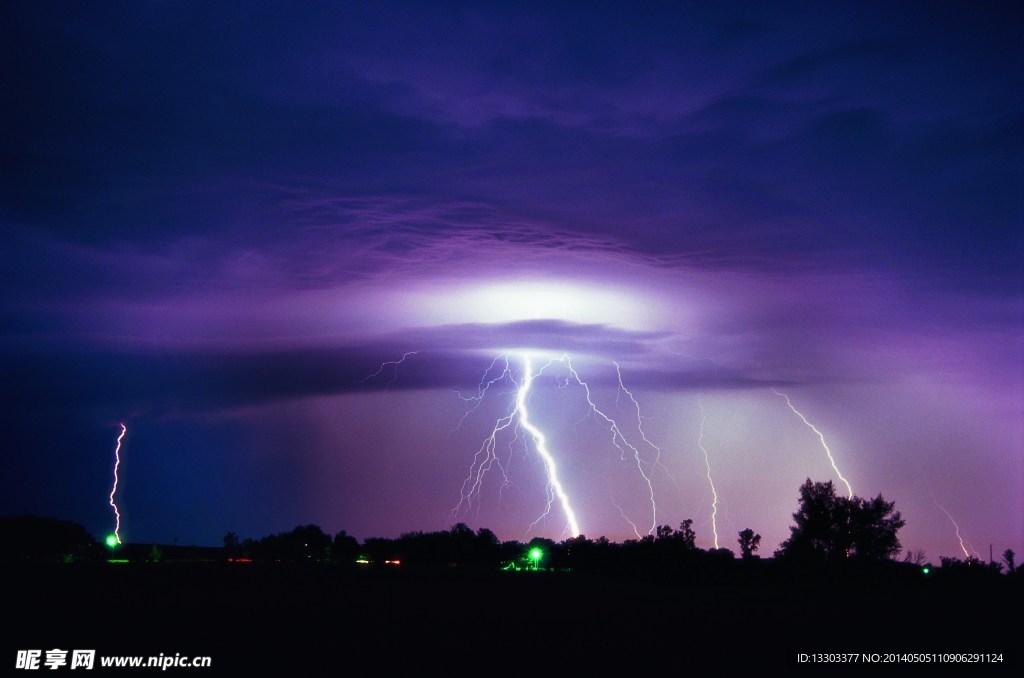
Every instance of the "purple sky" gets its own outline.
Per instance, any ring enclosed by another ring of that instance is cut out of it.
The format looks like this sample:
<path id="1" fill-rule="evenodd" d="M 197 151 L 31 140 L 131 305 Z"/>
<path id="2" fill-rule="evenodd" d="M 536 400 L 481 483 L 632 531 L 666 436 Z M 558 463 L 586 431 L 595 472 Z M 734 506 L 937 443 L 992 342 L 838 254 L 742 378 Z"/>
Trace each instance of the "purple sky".
<path id="1" fill-rule="evenodd" d="M 772 390 L 781 390 L 822 434 L 856 495 L 892 499 L 907 520 L 902 544 L 931 556 L 963 555 L 946 509 L 977 552 L 1024 551 L 1024 62 L 1022 13 L 997 4 L 748 3 L 718 5 L 399 3 L 5 3 L 1 6 L 0 283 L 4 448 L 0 513 L 40 513 L 80 521 L 98 536 L 113 527 L 108 499 L 118 421 L 128 424 L 119 495 L 125 539 L 217 544 L 228 530 L 255 537 L 310 522 L 363 537 L 442 529 L 459 519 L 511 539 L 565 535 L 567 520 L 558 503 L 531 529 L 546 504 L 544 465 L 525 430 L 498 436 L 499 457 L 468 509 L 451 516 L 478 448 L 516 399 L 511 381 L 497 382 L 469 415 L 480 380 L 496 356 L 508 355 L 517 380 L 527 354 L 535 366 L 565 353 L 642 460 L 623 455 L 559 363 L 535 379 L 528 399 L 531 422 L 543 431 L 584 534 L 618 539 L 693 517 L 701 547 L 712 545 L 711 498 L 699 427 L 719 498 L 717 526 L 725 547 L 747 526 L 761 533 L 766 554 L 786 537 L 802 480 L 838 480 L 817 437 Z M 616 362 L 644 417 L 617 385 Z M 658 508 L 653 516 L 644 474 L 650 479 Z M 363 379 L 412 350 L 405 362 Z"/>

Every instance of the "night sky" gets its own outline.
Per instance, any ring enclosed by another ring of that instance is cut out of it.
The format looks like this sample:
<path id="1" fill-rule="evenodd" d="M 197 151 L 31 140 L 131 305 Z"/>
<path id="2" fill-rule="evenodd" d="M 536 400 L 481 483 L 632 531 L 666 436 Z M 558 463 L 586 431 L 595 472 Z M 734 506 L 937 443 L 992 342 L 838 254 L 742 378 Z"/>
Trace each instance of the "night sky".
<path id="1" fill-rule="evenodd" d="M 778 389 L 821 431 L 855 495 L 892 499 L 905 518 L 903 547 L 962 558 L 951 516 L 975 552 L 1024 551 L 1024 20 L 1012 3 L 447 3 L 17 2 L 0 3 L 0 205 L 2 514 L 40 514 L 78 521 L 100 538 L 114 528 L 109 498 L 118 422 L 127 424 L 117 497 L 125 540 L 217 544 L 228 530 L 253 538 L 310 523 L 364 537 L 446 528 L 459 520 L 507 539 L 568 535 L 558 500 L 544 519 L 546 471 L 528 433 L 512 425 L 496 438 L 499 461 L 454 515 L 475 455 L 517 395 L 506 377 L 475 402 L 485 371 L 497 378 L 507 356 L 514 379 L 564 354 L 642 460 L 620 451 L 561 362 L 532 381 L 529 418 L 544 434 L 583 534 L 620 540 L 693 517 L 700 547 L 712 546 L 710 470 L 717 490 L 720 543 L 735 550 L 737 530 L 761 532 L 766 556 L 786 537 L 803 480 L 838 480 L 816 435 L 787 406 Z M 650 478 L 658 506 L 654 516 L 642 471 Z M 618 385 L 616 364 L 642 415 Z"/>

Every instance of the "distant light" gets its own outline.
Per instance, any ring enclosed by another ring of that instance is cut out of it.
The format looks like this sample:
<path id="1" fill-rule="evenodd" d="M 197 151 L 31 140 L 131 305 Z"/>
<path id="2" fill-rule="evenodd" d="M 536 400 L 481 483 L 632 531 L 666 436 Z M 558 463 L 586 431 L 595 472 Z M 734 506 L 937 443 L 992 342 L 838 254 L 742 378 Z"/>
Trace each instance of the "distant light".
<path id="1" fill-rule="evenodd" d="M 923 574 L 928 575 L 930 572 L 930 568 L 928 567 L 923 567 L 922 570 Z"/>
<path id="2" fill-rule="evenodd" d="M 354 561 L 358 564 L 360 564 L 365 565 L 370 564 L 371 561 L 365 557 L 361 557 Z"/>
<path id="3" fill-rule="evenodd" d="M 108 559 L 107 562 L 110 563 L 121 564 L 130 563 L 129 559 Z"/>
<path id="4" fill-rule="evenodd" d="M 539 548 L 535 548 L 530 551 L 529 557 L 536 561 L 540 559 L 543 554 Z"/>
<path id="5" fill-rule="evenodd" d="M 119 543 L 117 536 L 113 534 L 106 536 L 105 542 L 108 547 L 112 549 L 117 547 Z"/>
<path id="6" fill-rule="evenodd" d="M 393 559 L 391 560 L 385 560 L 385 564 L 393 565 L 397 565 L 396 566 L 401 564 L 401 561 L 397 559 Z"/>

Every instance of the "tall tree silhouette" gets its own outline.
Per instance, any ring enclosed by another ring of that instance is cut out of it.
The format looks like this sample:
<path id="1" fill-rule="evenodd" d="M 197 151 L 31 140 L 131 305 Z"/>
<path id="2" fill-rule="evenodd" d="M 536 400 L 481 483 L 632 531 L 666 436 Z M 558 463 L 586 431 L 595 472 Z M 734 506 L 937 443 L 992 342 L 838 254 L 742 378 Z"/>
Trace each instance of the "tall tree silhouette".
<path id="1" fill-rule="evenodd" d="M 842 560 L 853 558 L 874 560 L 891 558 L 899 552 L 901 546 L 896 533 L 906 524 L 899 512 L 895 511 L 893 502 L 887 502 L 879 495 L 873 499 L 837 496 L 833 482 L 817 483 L 808 479 L 800 488 L 799 508 L 793 515 L 795 525 L 791 527 L 791 536 L 781 546 L 777 556 Z"/>
<path id="2" fill-rule="evenodd" d="M 762 539 L 760 534 L 756 534 L 751 528 L 746 528 L 738 533 L 739 536 L 738 541 L 740 548 L 742 558 L 747 559 L 752 558 L 754 553 L 758 548 Z"/>

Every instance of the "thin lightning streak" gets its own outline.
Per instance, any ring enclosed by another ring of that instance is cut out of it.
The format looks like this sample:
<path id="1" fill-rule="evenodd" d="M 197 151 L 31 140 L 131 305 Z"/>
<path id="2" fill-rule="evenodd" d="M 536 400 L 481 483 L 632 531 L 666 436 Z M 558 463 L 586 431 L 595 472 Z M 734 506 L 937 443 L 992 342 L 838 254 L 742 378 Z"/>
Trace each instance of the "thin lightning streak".
<path id="1" fill-rule="evenodd" d="M 642 424 L 642 416 L 640 406 L 634 395 L 624 384 L 619 364 L 613 361 L 617 374 L 619 389 L 616 393 L 616 403 L 618 403 L 618 399 L 621 392 L 625 393 L 633 404 L 636 410 L 638 430 L 644 442 L 656 451 L 656 455 L 654 460 L 651 464 L 652 467 L 660 467 L 674 484 L 678 487 L 678 484 L 673 476 L 668 470 L 660 461 L 662 450 L 651 441 L 647 437 Z"/>
<path id="2" fill-rule="evenodd" d="M 810 428 L 817 434 L 825 450 L 832 467 L 839 478 L 845 485 L 848 491 L 848 498 L 852 499 L 853 494 L 851 485 L 839 470 L 822 433 L 812 424 L 807 420 L 805 416 L 794 407 L 788 396 L 774 389 L 775 394 L 785 399 L 790 409 Z"/>
<path id="3" fill-rule="evenodd" d="M 450 513 L 450 519 L 454 521 L 464 504 L 470 509 L 474 496 L 479 496 L 484 477 L 493 464 L 497 464 L 502 473 L 505 485 L 509 482 L 507 474 L 496 453 L 497 438 L 500 432 L 512 426 L 518 412 L 514 407 L 509 413 L 496 421 L 490 435 L 486 437 L 474 456 L 469 472 L 460 489 L 460 500 Z M 518 391 L 520 387 L 508 367 L 506 358 L 506 368 L 497 380 L 507 377 Z M 512 428 L 518 438 L 518 425 Z M 485 393 L 482 389 L 479 398 L 481 402 Z M 472 411 L 481 403 L 477 402 Z"/>
<path id="4" fill-rule="evenodd" d="M 711 469 L 709 459 L 709 454 L 703 443 L 704 434 L 705 414 L 701 399 L 698 396 L 698 403 L 700 408 L 701 418 L 699 433 L 698 444 L 704 455 L 708 481 L 711 489 L 713 498 L 712 505 L 711 521 L 714 539 L 714 545 L 715 549 L 719 549 L 719 537 L 717 529 L 717 519 L 718 497 L 711 474 Z"/>
<path id="5" fill-rule="evenodd" d="M 120 514 L 114 498 L 118 485 L 118 470 L 120 462 L 120 450 L 123 438 L 126 433 L 126 426 L 120 422 L 121 432 L 117 438 L 115 452 L 114 481 L 112 489 L 109 496 L 109 504 L 114 510 L 116 522 L 115 526 L 114 535 L 118 544 L 122 544 L 119 536 L 120 518 Z"/>
<path id="6" fill-rule="evenodd" d="M 651 507 L 652 519 L 648 534 L 652 534 L 656 528 L 657 518 L 657 508 L 651 479 L 643 467 L 646 462 L 642 459 L 638 449 L 627 440 L 614 420 L 597 407 L 592 398 L 588 384 L 581 379 L 579 375 L 572 366 L 570 358 L 566 353 L 560 358 L 551 361 L 539 372 L 543 372 L 546 367 L 556 362 L 562 363 L 575 381 L 584 389 L 586 400 L 590 407 L 590 412 L 598 416 L 606 422 L 612 435 L 612 442 L 625 459 L 625 449 L 621 446 L 624 445 L 632 451 L 637 467 L 648 488 L 649 500 Z"/>
<path id="7" fill-rule="evenodd" d="M 968 552 L 968 545 L 974 553 L 974 556 L 980 558 L 980 554 L 968 543 L 962 535 L 958 524 L 949 511 L 938 502 L 933 493 L 929 490 L 935 504 L 948 518 L 955 528 L 955 533 L 959 543 L 960 547 L 966 558 L 971 558 L 971 553 Z"/>
<path id="8" fill-rule="evenodd" d="M 612 499 L 612 502 L 619 511 L 623 519 L 628 523 L 629 523 L 638 539 L 642 539 L 643 537 L 639 531 L 636 525 L 628 516 L 620 505 Z"/>
<path id="9" fill-rule="evenodd" d="M 464 413 L 455 427 L 449 432 L 449 436 L 460 430 L 463 424 L 468 417 L 480 407 L 487 392 L 491 386 L 507 377 L 514 382 L 508 362 L 507 356 L 497 356 L 484 373 L 478 386 L 477 395 L 468 397 L 462 395 L 461 392 L 455 391 L 461 401 L 475 401 L 475 405 Z M 498 362 L 500 360 L 504 360 L 504 368 L 498 376 L 488 381 L 487 376 Z"/>
<path id="10" fill-rule="evenodd" d="M 365 383 L 369 380 L 381 374 L 384 370 L 386 366 L 394 366 L 394 371 L 392 377 L 386 385 L 384 390 L 387 390 L 394 382 L 397 377 L 397 366 L 401 364 L 410 356 L 416 355 L 420 352 L 418 350 L 404 353 L 400 359 L 393 361 L 387 361 L 382 363 L 376 372 L 363 378 L 359 383 Z"/>

